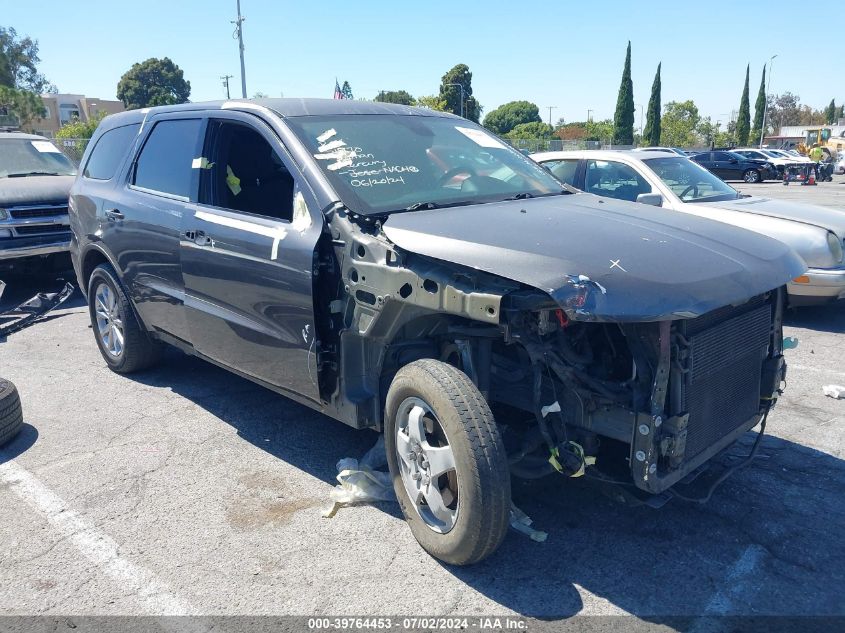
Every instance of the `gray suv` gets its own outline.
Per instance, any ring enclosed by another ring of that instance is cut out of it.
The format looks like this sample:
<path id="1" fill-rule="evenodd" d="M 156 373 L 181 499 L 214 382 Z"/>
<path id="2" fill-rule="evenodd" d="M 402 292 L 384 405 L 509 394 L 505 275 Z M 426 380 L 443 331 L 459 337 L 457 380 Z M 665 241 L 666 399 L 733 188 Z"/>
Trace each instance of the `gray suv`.
<path id="1" fill-rule="evenodd" d="M 166 343 L 210 361 L 356 428 L 382 430 L 396 493 L 413 534 L 430 554 L 452 564 L 471 564 L 491 554 L 503 540 L 509 523 L 511 477 L 591 476 L 619 482 L 643 496 L 662 494 L 762 421 L 777 398 L 785 376 L 781 325 L 785 283 L 803 272 L 805 265 L 787 246 L 768 237 L 709 220 L 574 192 L 536 164 L 473 123 L 449 114 L 397 105 L 339 100 L 279 100 L 187 104 L 112 115 L 103 121 L 90 143 L 71 193 L 72 258 L 81 287 L 87 294 L 94 337 L 107 365 L 123 374 L 152 366 Z"/>

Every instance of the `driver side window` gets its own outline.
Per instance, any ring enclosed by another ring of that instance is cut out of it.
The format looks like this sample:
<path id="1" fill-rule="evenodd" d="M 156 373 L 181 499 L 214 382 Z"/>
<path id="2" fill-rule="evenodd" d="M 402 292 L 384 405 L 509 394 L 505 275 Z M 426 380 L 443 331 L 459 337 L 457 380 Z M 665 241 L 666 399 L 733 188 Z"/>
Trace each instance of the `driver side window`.
<path id="1" fill-rule="evenodd" d="M 269 142 L 256 130 L 242 123 L 212 119 L 209 123 L 202 165 L 199 202 L 219 208 L 255 214 L 290 222 L 293 215 L 294 180 Z"/>
<path id="2" fill-rule="evenodd" d="M 587 166 L 585 190 L 596 195 L 634 202 L 640 194 L 651 193 L 653 189 L 638 172 L 628 165 L 611 161 L 588 160 Z"/>

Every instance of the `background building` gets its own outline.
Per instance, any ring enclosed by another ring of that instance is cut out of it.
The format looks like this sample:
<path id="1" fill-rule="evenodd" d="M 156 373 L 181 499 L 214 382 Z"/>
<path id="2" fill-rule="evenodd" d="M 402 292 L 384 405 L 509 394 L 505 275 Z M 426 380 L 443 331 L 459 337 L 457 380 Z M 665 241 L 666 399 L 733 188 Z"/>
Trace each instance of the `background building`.
<path id="1" fill-rule="evenodd" d="M 51 138 L 65 124 L 76 118 L 84 122 L 96 117 L 102 112 L 109 114 L 125 111 L 125 107 L 121 101 L 107 100 L 75 94 L 43 94 L 41 97 L 46 110 L 46 116 L 41 119 L 35 119 L 27 127 L 31 128 L 38 134 Z"/>

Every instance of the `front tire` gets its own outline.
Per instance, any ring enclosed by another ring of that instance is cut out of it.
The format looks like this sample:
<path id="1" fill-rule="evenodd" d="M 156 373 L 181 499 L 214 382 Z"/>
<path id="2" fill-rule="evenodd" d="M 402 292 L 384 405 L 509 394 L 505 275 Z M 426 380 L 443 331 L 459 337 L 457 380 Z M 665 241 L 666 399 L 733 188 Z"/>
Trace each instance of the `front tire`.
<path id="1" fill-rule="evenodd" d="M 762 177 L 760 171 L 754 169 L 750 169 L 745 171 L 743 175 L 743 180 L 747 183 L 758 183 L 762 181 Z"/>
<path id="2" fill-rule="evenodd" d="M 148 368 L 159 361 L 161 354 L 161 345 L 151 339 L 138 320 L 131 304 L 113 268 L 108 264 L 101 264 L 94 269 L 89 282 L 88 293 L 89 312 L 95 339 L 102 355 L 110 369 L 118 373 L 130 373 Z"/>
<path id="3" fill-rule="evenodd" d="M 429 554 L 447 563 L 465 565 L 479 562 L 494 552 L 503 540 L 508 528 L 511 496 L 507 456 L 490 408 L 477 388 L 463 372 L 443 362 L 425 359 L 408 364 L 397 373 L 387 394 L 385 435 L 387 458 L 400 506 L 415 538 Z"/>

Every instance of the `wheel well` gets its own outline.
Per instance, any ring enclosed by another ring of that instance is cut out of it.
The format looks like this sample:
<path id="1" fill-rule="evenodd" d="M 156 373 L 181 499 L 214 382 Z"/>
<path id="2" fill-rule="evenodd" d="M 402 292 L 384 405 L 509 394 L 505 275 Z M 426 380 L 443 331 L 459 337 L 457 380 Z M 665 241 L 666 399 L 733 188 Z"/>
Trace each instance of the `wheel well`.
<path id="1" fill-rule="evenodd" d="M 109 261 L 103 253 L 95 249 L 91 249 L 85 256 L 82 265 L 81 277 L 80 281 L 84 286 L 83 290 L 87 293 L 87 289 L 89 284 L 90 278 L 95 268 L 101 264 L 105 263 L 109 263 Z"/>

